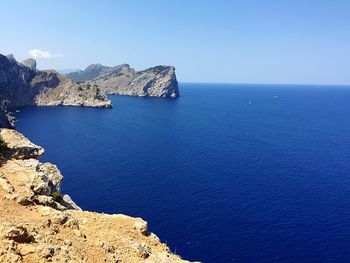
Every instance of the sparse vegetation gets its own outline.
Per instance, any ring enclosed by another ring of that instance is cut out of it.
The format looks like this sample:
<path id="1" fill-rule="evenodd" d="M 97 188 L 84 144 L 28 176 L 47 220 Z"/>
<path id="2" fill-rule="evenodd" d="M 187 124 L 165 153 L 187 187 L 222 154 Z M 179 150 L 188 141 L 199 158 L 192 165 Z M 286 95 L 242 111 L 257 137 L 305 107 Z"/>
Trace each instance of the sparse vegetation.
<path id="1" fill-rule="evenodd" d="M 1 136 L 0 137 L 0 153 L 3 154 L 3 153 L 7 148 L 7 144 Z"/>
<path id="2" fill-rule="evenodd" d="M 5 155 L 5 152 L 7 148 L 7 144 L 0 135 L 0 165 L 1 165 L 5 162 L 5 158 L 6 159 L 4 155 Z"/>
<path id="3" fill-rule="evenodd" d="M 51 193 L 51 196 L 58 202 L 59 202 L 63 201 L 63 197 L 61 193 L 57 191 L 55 191 Z"/>

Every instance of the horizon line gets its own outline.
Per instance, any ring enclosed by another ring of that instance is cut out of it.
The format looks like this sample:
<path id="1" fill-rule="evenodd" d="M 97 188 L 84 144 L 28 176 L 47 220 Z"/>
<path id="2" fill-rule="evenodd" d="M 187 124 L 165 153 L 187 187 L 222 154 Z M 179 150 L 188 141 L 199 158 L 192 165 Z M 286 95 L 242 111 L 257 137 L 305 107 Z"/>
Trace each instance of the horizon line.
<path id="1" fill-rule="evenodd" d="M 309 83 L 261 83 L 237 82 L 204 82 L 184 81 L 178 81 L 178 83 L 187 84 L 210 84 L 229 85 L 262 85 L 260 86 L 267 85 L 274 85 L 293 86 L 335 86 L 350 87 L 350 83 L 348 84 L 329 84 Z"/>

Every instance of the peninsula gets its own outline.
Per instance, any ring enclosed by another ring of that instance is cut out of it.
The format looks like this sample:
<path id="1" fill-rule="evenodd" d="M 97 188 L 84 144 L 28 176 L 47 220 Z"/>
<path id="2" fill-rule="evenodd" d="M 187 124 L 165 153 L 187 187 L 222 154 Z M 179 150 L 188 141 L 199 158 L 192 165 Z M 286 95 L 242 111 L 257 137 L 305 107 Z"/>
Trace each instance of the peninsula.
<path id="1" fill-rule="evenodd" d="M 83 71 L 75 72 L 65 75 L 61 74 L 54 70 L 37 70 L 35 59 L 28 59 L 21 62 L 16 61 L 13 55 L 9 55 L 5 56 L 0 54 L 0 127 L 14 127 L 14 119 L 11 114 L 15 109 L 25 106 L 56 106 L 60 105 L 69 106 L 80 106 L 106 108 L 112 107 L 111 102 L 106 95 L 152 96 L 153 97 L 174 98 L 179 96 L 178 84 L 175 73 L 175 68 L 171 66 L 158 66 L 141 71 L 136 71 L 125 64 L 114 67 L 108 67 L 97 64 L 91 65 Z"/>

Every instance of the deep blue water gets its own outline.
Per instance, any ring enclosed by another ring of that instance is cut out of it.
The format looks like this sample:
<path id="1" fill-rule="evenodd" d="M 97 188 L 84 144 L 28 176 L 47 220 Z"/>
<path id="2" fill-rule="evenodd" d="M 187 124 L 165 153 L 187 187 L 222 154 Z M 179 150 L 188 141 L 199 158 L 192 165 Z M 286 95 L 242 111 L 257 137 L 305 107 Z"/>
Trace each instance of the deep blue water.
<path id="1" fill-rule="evenodd" d="M 56 163 L 65 176 L 62 192 L 68 193 L 84 209 L 112 213 L 122 213 L 143 218 L 149 222 L 150 228 L 177 253 L 187 259 L 208 262 L 350 262 L 350 87 L 254 85 L 180 84 L 182 98 L 176 99 L 139 98 L 111 96 L 115 107 L 111 110 L 72 107 L 28 108 L 18 113 L 17 128 L 34 142 L 45 147 L 47 153 L 41 160 Z"/>

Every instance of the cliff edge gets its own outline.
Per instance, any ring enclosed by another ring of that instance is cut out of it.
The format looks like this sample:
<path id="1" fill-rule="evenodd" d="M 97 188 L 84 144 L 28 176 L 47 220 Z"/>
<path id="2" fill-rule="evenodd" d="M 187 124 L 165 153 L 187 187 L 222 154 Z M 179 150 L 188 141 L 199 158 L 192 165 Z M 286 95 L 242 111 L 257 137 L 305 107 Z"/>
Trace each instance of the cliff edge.
<path id="1" fill-rule="evenodd" d="M 112 215 L 83 211 L 73 202 L 69 196 L 60 194 L 60 187 L 63 177 L 55 165 L 48 163 L 41 163 L 36 159 L 44 154 L 44 149 L 32 143 L 17 131 L 8 129 L 1 129 L 0 136 L 0 262 L 26 262 L 30 263 L 53 262 L 167 262 L 188 262 L 173 254 L 166 245 L 161 242 L 156 235 L 148 231 L 146 222 L 140 218 L 134 218 L 124 215 Z"/>

